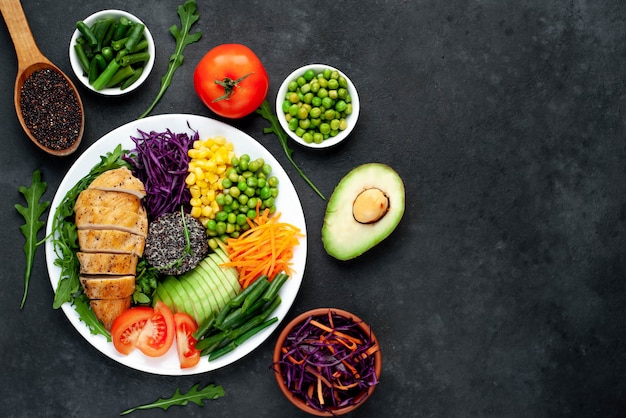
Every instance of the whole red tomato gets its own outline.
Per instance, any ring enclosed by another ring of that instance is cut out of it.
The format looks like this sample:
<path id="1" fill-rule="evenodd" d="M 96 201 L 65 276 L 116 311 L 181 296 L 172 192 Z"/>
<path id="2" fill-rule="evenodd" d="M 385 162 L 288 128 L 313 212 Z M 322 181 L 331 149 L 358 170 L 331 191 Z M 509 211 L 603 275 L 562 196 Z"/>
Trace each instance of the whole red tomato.
<path id="1" fill-rule="evenodd" d="M 202 58 L 196 67 L 194 74 L 194 87 L 199 97 L 208 108 L 218 115 L 232 119 L 244 117 L 258 109 L 265 99 L 269 88 L 269 80 L 266 71 L 257 55 L 247 46 L 239 44 L 223 44 L 212 49 Z"/>

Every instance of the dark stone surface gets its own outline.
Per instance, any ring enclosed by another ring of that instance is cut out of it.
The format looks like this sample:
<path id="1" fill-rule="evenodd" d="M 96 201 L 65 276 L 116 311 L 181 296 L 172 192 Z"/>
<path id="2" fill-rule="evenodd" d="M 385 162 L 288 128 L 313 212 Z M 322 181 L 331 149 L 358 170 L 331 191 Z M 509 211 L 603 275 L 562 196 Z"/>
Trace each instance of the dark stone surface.
<path id="1" fill-rule="evenodd" d="M 228 42 L 246 43 L 262 58 L 271 77 L 270 99 L 274 97 L 281 79 L 295 68 L 306 63 L 325 62 L 343 69 L 357 85 L 363 109 L 357 128 L 345 144 L 329 152 L 311 152 L 294 146 L 294 157 L 327 196 L 350 168 L 372 160 L 393 166 L 405 181 L 407 204 L 401 226 L 379 246 L 352 262 L 340 263 L 328 257 L 319 241 L 325 203 L 312 192 L 288 163 L 275 137 L 263 135 L 264 120 L 253 116 L 232 124 L 261 141 L 286 168 L 301 197 L 309 231 L 309 257 L 303 285 L 288 318 L 313 307 L 332 306 L 350 310 L 370 322 L 381 341 L 384 359 L 383 378 L 373 397 L 354 415 L 361 417 L 614 417 L 626 415 L 625 281 L 626 151 L 624 143 L 626 7 L 623 1 L 486 0 L 420 1 L 217 1 L 200 3 L 202 41 L 189 47 L 171 86 L 153 113 L 189 113 L 212 116 L 196 97 L 191 80 L 196 61 L 213 46 Z M 145 87 L 123 99 L 107 99 L 82 90 L 87 122 L 83 144 L 76 155 L 53 160 L 35 148 L 21 131 L 11 103 L 17 64 L 5 24 L 0 31 L 0 81 L 2 140 L 0 188 L 1 246 L 0 408 L 7 417 L 114 417 L 125 409 L 171 395 L 177 387 L 186 392 L 194 383 L 224 385 L 226 396 L 205 405 L 133 413 L 137 416 L 286 417 L 303 416 L 280 394 L 269 367 L 274 336 L 252 354 L 226 368 L 194 377 L 154 376 L 126 368 L 105 357 L 81 338 L 60 310 L 54 310 L 43 250 L 37 252 L 26 307 L 20 311 L 24 269 L 22 220 L 12 205 L 22 201 L 17 187 L 30 184 L 32 170 L 41 169 L 49 187 L 45 197 L 51 201 L 62 178 L 78 155 L 105 133 L 137 117 L 153 100 L 174 44 L 167 28 L 178 23 L 175 1 L 133 2 L 115 0 L 72 2 L 30 1 L 23 5 L 40 50 L 69 74 L 68 43 L 76 21 L 102 8 L 123 8 L 144 19 L 159 43 L 155 70 Z"/>

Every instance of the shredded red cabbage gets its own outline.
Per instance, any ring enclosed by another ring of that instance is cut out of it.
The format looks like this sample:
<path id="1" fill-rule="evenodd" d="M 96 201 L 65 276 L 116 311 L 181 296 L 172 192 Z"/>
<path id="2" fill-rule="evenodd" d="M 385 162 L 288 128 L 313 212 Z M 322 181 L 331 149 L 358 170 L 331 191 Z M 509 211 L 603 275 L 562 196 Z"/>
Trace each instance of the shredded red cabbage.
<path id="1" fill-rule="evenodd" d="M 186 186 L 185 179 L 188 173 L 188 166 L 190 159 L 188 152 L 193 143 L 199 136 L 196 130 L 191 138 L 187 133 L 173 133 L 169 129 L 164 132 L 157 132 L 153 131 L 149 133 L 139 130 L 140 137 L 131 137 L 137 147 L 123 158 L 134 166 L 133 174 L 143 182 L 146 190 L 145 204 L 149 219 L 153 220 L 163 214 L 179 210 L 182 204 L 185 210 L 189 210 L 190 192 Z"/>
<path id="2" fill-rule="evenodd" d="M 374 352 L 380 350 L 371 337 L 371 332 L 365 332 L 352 320 L 329 310 L 328 314 L 309 318 L 290 332 L 285 340 L 281 360 L 274 366 L 276 371 L 282 374 L 283 380 L 290 391 L 302 399 L 310 406 L 318 411 L 331 412 L 336 409 L 359 404 L 364 400 L 369 388 L 376 385 L 378 381 L 375 371 Z M 315 321 L 331 329 L 330 333 L 311 322 Z M 359 340 L 359 344 L 353 344 L 354 339 Z M 342 333 L 352 338 L 345 338 Z"/>

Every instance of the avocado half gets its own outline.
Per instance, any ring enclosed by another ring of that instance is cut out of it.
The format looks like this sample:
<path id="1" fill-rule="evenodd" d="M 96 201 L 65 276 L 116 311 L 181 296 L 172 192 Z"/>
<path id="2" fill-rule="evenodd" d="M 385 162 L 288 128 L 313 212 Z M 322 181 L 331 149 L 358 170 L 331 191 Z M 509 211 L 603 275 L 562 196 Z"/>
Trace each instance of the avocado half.
<path id="1" fill-rule="evenodd" d="M 353 169 L 341 180 L 335 188 L 327 204 L 321 236 L 326 252 L 333 257 L 340 260 L 348 260 L 359 256 L 379 243 L 391 234 L 399 223 L 403 215 L 405 207 L 405 194 L 404 185 L 398 174 L 389 166 L 379 163 L 367 163 Z"/>

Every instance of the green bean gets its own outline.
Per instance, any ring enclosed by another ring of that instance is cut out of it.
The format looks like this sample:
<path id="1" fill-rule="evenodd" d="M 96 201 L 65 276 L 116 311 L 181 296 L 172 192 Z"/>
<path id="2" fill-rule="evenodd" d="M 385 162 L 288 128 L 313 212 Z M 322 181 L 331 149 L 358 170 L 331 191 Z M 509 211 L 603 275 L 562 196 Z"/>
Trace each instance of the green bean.
<path id="1" fill-rule="evenodd" d="M 135 74 L 136 71 L 130 66 L 122 66 L 111 78 L 105 87 L 110 88 L 115 87 L 121 84 L 127 79 Z"/>
<path id="2" fill-rule="evenodd" d="M 125 46 L 131 52 L 143 36 L 144 30 L 146 26 L 140 23 L 135 23 L 132 28 L 128 36 Z"/>
<path id="3" fill-rule="evenodd" d="M 96 51 L 100 51 L 105 44 L 105 40 L 109 27 L 113 24 L 114 20 L 112 19 L 102 19 L 104 20 L 99 20 L 95 22 L 91 29 L 97 41 Z"/>
<path id="4" fill-rule="evenodd" d="M 223 347 L 211 352 L 209 355 L 209 361 L 211 361 L 223 356 L 224 355 L 234 350 L 237 346 L 235 342 L 233 340 Z"/>
<path id="5" fill-rule="evenodd" d="M 134 53 L 141 52 L 147 49 L 149 45 L 148 41 L 145 37 L 141 39 L 130 52 Z"/>
<path id="6" fill-rule="evenodd" d="M 125 37 L 126 37 L 127 32 L 130 27 L 132 23 L 129 19 L 124 16 L 122 16 L 118 21 L 112 36 L 112 41 L 116 41 Z"/>
<path id="7" fill-rule="evenodd" d="M 98 41 L 91 28 L 83 21 L 79 21 L 76 23 L 76 27 L 79 31 L 85 38 L 87 42 L 91 48 L 96 48 L 98 45 Z"/>
<path id="8" fill-rule="evenodd" d="M 263 279 L 259 285 L 246 297 L 241 307 L 242 313 L 246 313 L 263 294 L 270 285 L 269 281 L 267 279 Z"/>
<path id="9" fill-rule="evenodd" d="M 208 351 L 208 348 L 213 347 L 213 349 L 218 346 L 225 342 L 228 338 L 226 332 L 221 331 L 206 337 L 196 342 L 195 347 L 197 349 L 200 351 Z"/>
<path id="10" fill-rule="evenodd" d="M 88 75 L 88 79 L 90 84 L 93 84 L 99 76 L 101 71 L 99 67 L 98 63 L 96 59 L 92 59 L 89 66 Z"/>
<path id="11" fill-rule="evenodd" d="M 199 326 L 194 332 L 192 336 L 197 340 L 199 340 L 212 328 L 214 323 L 215 323 L 215 317 L 216 316 L 212 315 L 201 324 Z"/>
<path id="12" fill-rule="evenodd" d="M 214 326 L 218 328 L 220 327 L 224 320 L 231 311 L 233 309 L 232 308 L 227 302 L 217 314 Z"/>
<path id="13" fill-rule="evenodd" d="M 109 63 L 105 69 L 97 78 L 92 84 L 92 87 L 97 91 L 102 90 L 118 70 L 120 66 L 116 59 L 114 59 Z"/>
<path id="14" fill-rule="evenodd" d="M 109 46 L 108 46 L 101 48 L 101 54 L 107 62 L 107 63 L 111 61 L 115 56 L 113 49 Z"/>
<path id="15" fill-rule="evenodd" d="M 139 67 L 134 71 L 133 75 L 132 75 L 125 80 L 124 81 L 121 86 L 121 90 L 125 90 L 126 89 L 136 82 L 141 76 L 144 70 L 144 67 Z"/>
<path id="16" fill-rule="evenodd" d="M 241 306 L 246 298 L 256 287 L 260 286 L 262 281 L 268 278 L 266 275 L 260 275 L 256 280 L 247 287 L 239 294 L 229 301 L 228 305 L 232 308 L 236 308 Z"/>
<path id="17" fill-rule="evenodd" d="M 264 293 L 261 298 L 263 301 L 268 302 L 276 297 L 281 288 L 286 281 L 290 277 L 284 273 L 279 273 L 274 277 L 269 286 Z"/>
<path id="18" fill-rule="evenodd" d="M 116 40 L 111 43 L 111 47 L 116 51 L 120 51 L 125 48 L 125 45 L 128 39 L 128 37 L 127 37 L 120 39 Z"/>
<path id="19" fill-rule="evenodd" d="M 95 55 L 92 61 L 95 61 L 98 67 L 99 71 L 102 71 L 107 67 L 108 63 L 101 54 L 99 54 L 99 53 Z"/>
<path id="20" fill-rule="evenodd" d="M 276 316 L 267 320 L 238 337 L 234 341 L 235 345 L 238 346 L 244 343 L 248 339 L 262 330 L 268 327 L 279 320 Z"/>
<path id="21" fill-rule="evenodd" d="M 74 45 L 74 49 L 81 66 L 86 74 L 89 72 L 90 62 L 89 58 L 87 56 L 83 47 L 82 43 L 77 43 Z"/>
<path id="22" fill-rule="evenodd" d="M 149 61 L 150 55 L 148 52 L 141 52 L 139 53 L 129 54 L 125 55 L 119 59 L 119 64 L 122 66 L 126 66 L 138 63 Z"/>

